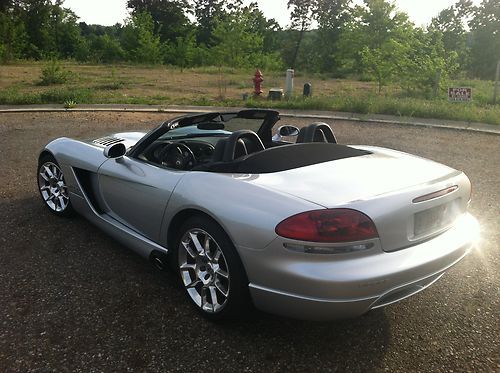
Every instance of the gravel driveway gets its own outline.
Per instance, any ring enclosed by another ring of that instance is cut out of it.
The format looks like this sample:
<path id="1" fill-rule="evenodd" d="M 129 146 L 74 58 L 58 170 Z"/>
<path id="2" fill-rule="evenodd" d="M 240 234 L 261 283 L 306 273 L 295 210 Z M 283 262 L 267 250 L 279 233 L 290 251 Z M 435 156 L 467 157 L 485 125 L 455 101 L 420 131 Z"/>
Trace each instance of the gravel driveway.
<path id="1" fill-rule="evenodd" d="M 65 221 L 47 212 L 39 200 L 35 177 L 37 153 L 49 139 L 61 136 L 86 138 L 116 131 L 150 128 L 166 118 L 167 114 L 101 113 L 34 113 L 30 114 L 0 114 L 0 155 L 1 163 L 0 204 L 0 371 L 107 371 L 225 371 L 229 372 L 252 371 L 454 371 L 487 372 L 500 371 L 499 274 L 500 210 L 500 136 L 440 129 L 341 122 L 334 123 L 334 129 L 341 143 L 378 145 L 401 150 L 427 157 L 465 171 L 473 183 L 472 211 L 480 220 L 483 232 L 480 247 L 427 290 L 409 299 L 353 320 L 339 322 L 319 323 L 290 320 L 259 313 L 245 321 L 219 324 L 205 321 L 194 312 L 172 274 L 160 272 L 80 217 Z M 306 124 L 298 120 L 283 120 L 288 123 Z"/>

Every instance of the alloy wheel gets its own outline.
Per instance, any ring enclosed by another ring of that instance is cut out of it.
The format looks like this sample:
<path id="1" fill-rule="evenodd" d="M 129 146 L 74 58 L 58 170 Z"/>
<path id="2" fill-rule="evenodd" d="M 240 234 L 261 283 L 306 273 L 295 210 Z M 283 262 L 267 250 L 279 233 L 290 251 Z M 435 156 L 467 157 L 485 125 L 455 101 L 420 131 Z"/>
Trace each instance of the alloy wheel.
<path id="1" fill-rule="evenodd" d="M 38 176 L 38 183 L 41 195 L 47 206 L 52 210 L 56 212 L 61 212 L 65 211 L 69 203 L 69 198 L 68 189 L 64 179 L 64 175 L 58 165 L 52 162 L 45 162 L 40 166 Z"/>
<path id="2" fill-rule="evenodd" d="M 205 231 L 197 228 L 194 228 L 187 231 L 182 238 L 179 245 L 178 254 L 178 263 L 181 277 L 184 285 L 190 297 L 197 306 L 204 311 L 212 314 L 220 312 L 227 304 L 230 288 L 230 280 L 228 264 L 219 245 L 212 236 Z"/>

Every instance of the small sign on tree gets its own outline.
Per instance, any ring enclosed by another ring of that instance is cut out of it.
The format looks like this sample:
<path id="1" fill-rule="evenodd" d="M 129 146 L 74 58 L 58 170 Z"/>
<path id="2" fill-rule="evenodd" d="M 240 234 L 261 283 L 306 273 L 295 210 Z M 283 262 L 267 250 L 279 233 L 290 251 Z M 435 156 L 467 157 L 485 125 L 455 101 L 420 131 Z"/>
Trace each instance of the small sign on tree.
<path id="1" fill-rule="evenodd" d="M 448 88 L 448 100 L 454 102 L 468 102 L 472 101 L 472 88 L 468 87 L 452 87 Z"/>

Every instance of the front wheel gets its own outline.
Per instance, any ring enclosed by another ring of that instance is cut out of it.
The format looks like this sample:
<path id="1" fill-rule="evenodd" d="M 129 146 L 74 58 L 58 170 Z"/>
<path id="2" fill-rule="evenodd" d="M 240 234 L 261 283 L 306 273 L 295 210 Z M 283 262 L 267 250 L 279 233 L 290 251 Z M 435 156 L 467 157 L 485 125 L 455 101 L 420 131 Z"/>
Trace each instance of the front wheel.
<path id="1" fill-rule="evenodd" d="M 220 226 L 210 219 L 202 217 L 196 217 L 189 220 L 182 226 L 176 248 L 176 259 L 178 271 L 183 285 L 190 300 L 202 315 L 213 320 L 218 320 L 230 318 L 237 318 L 246 312 L 249 307 L 248 284 L 244 270 L 239 257 L 230 239 Z"/>
<path id="2" fill-rule="evenodd" d="M 54 157 L 50 155 L 42 156 L 39 162 L 37 176 L 38 186 L 40 194 L 45 205 L 51 212 L 57 215 L 64 216 L 70 215 L 73 211 L 70 199 L 67 185 L 65 181 L 63 172 Z"/>

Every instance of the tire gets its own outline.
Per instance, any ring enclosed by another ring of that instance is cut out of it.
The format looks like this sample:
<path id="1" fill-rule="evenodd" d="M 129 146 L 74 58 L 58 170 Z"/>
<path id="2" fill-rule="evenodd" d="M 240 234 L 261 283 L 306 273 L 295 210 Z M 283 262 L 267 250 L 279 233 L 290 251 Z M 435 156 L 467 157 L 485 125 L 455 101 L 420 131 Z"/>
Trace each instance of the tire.
<path id="1" fill-rule="evenodd" d="M 44 155 L 39 160 L 37 172 L 37 180 L 39 193 L 45 206 L 55 215 L 66 217 L 71 216 L 74 212 L 69 195 L 69 191 L 62 170 L 56 160 L 52 155 Z"/>
<path id="2" fill-rule="evenodd" d="M 187 220 L 181 227 L 172 258 L 176 265 L 181 284 L 185 289 L 187 297 L 197 310 L 205 317 L 211 320 L 239 319 L 245 315 L 251 306 L 248 288 L 248 281 L 243 266 L 234 246 L 224 230 L 214 221 L 206 217 L 198 216 Z"/>

